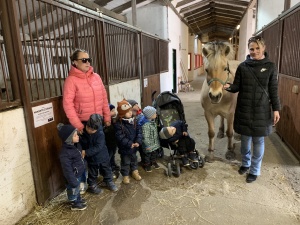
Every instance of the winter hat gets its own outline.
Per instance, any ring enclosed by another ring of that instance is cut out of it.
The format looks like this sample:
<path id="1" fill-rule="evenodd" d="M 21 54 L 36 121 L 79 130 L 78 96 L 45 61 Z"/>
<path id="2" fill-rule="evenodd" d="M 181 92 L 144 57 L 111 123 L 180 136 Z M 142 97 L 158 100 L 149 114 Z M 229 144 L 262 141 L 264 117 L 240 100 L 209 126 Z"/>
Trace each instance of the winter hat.
<path id="1" fill-rule="evenodd" d="M 117 102 L 118 106 L 117 105 L 118 116 L 121 118 L 123 118 L 127 112 L 129 112 L 132 108 L 130 104 L 124 99 L 120 102 Z"/>
<path id="2" fill-rule="evenodd" d="M 150 106 L 146 106 L 143 110 L 143 113 L 146 118 L 149 119 L 156 113 L 156 109 L 154 107 Z"/>
<path id="3" fill-rule="evenodd" d="M 130 99 L 126 101 L 132 106 L 133 107 L 135 106 L 133 105 L 139 104 L 134 100 Z"/>
<path id="4" fill-rule="evenodd" d="M 91 128 L 91 129 L 98 130 L 99 128 L 102 124 L 102 116 L 98 114 L 92 114 L 87 122 L 87 124 L 85 124 Z"/>
<path id="5" fill-rule="evenodd" d="M 168 139 L 172 137 L 172 136 L 169 132 L 167 127 L 163 127 L 159 133 L 160 138 L 163 139 Z"/>
<path id="6" fill-rule="evenodd" d="M 110 111 L 116 107 L 113 105 L 113 104 L 109 104 Z"/>
<path id="7" fill-rule="evenodd" d="M 64 125 L 63 123 L 59 123 L 57 126 L 59 136 L 62 140 L 64 142 L 68 143 L 72 143 L 73 136 L 74 134 L 77 130 L 76 128 L 71 125 L 67 124 L 69 125 Z"/>

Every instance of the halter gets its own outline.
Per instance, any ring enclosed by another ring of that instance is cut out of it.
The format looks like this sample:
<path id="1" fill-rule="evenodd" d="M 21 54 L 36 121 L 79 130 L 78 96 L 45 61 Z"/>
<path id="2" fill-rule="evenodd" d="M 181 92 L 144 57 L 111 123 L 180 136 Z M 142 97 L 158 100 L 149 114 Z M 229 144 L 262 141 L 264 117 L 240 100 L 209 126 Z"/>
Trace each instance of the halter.
<path id="1" fill-rule="evenodd" d="M 227 60 L 227 67 L 225 69 L 227 72 L 227 80 L 226 78 L 225 82 L 218 78 L 214 78 L 210 79 L 207 83 L 209 87 L 210 85 L 213 81 L 218 81 L 219 82 L 224 86 L 227 82 L 229 79 L 230 70 L 229 69 L 229 64 Z"/>

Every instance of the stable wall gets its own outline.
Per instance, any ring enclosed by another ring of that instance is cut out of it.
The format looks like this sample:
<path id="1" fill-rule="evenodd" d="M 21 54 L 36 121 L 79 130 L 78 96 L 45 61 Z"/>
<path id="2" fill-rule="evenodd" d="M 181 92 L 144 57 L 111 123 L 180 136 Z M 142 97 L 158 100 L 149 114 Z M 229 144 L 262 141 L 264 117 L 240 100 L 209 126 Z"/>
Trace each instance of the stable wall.
<path id="1" fill-rule="evenodd" d="M 182 75 L 182 70 L 180 64 L 182 62 L 187 74 L 188 62 L 188 48 L 189 34 L 187 25 L 180 20 L 170 7 L 168 7 L 168 30 L 169 32 L 168 37 L 170 41 L 169 46 L 169 72 L 161 77 L 161 92 L 166 91 L 171 91 L 173 88 L 173 56 L 172 58 L 174 48 L 176 51 L 176 69 L 177 73 L 176 76 L 177 92 L 178 90 L 178 77 Z"/>
<path id="2" fill-rule="evenodd" d="M 114 105 L 117 109 L 117 102 L 119 102 L 123 100 L 124 98 L 127 99 L 132 99 L 138 102 L 139 106 L 141 106 L 141 93 L 140 80 L 138 79 L 134 80 L 133 80 L 116 84 L 112 85 L 109 86 L 109 95 L 110 103 Z"/>
<path id="3" fill-rule="evenodd" d="M 191 81 L 195 79 L 195 78 L 203 73 L 203 66 L 199 68 L 195 69 L 195 54 L 199 54 L 202 55 L 202 45 L 201 41 L 197 38 L 194 37 L 197 37 L 193 34 L 192 33 L 189 37 L 188 46 L 189 44 L 188 50 L 189 48 L 188 53 L 191 53 L 191 69 L 192 70 L 188 71 L 188 75 L 189 81 Z"/>
<path id="4" fill-rule="evenodd" d="M 253 6 L 250 6 L 242 19 L 240 23 L 239 40 L 239 49 L 237 57 L 237 60 L 242 61 L 244 61 L 249 53 L 248 48 L 248 40 L 255 32 L 255 18 L 253 18 Z"/>
<path id="5" fill-rule="evenodd" d="M 280 15 L 284 9 L 284 0 L 257 0 L 257 18 L 256 31 L 257 31 L 263 28 L 263 26 L 264 26 L 272 21 Z"/>
<path id="6" fill-rule="evenodd" d="M 159 2 L 153 2 L 145 6 L 137 8 L 136 13 L 136 24 L 137 22 L 136 27 L 140 28 L 144 31 L 145 31 L 153 35 L 155 35 L 163 39 L 167 39 L 168 37 L 167 15 L 167 8 L 166 6 L 162 6 Z M 132 25 L 132 11 L 131 11 L 126 14 L 126 15 L 128 23 Z"/>
<path id="7" fill-rule="evenodd" d="M 36 198 L 29 151 L 23 108 L 15 109 L 0 113 L 0 162 L 1 160 L 0 169 L 0 224 L 10 225 L 15 223 L 32 210 L 36 202 Z"/>

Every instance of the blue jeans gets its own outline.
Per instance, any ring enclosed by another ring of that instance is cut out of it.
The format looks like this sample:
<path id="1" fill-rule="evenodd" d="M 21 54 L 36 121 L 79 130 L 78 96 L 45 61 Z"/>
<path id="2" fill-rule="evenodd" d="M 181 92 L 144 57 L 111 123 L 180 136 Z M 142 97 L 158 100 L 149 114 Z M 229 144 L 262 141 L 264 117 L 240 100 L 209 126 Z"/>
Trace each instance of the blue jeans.
<path id="1" fill-rule="evenodd" d="M 81 200 L 80 193 L 80 182 L 84 182 L 84 180 L 86 176 L 86 174 L 85 170 L 81 177 L 77 178 L 79 182 L 77 187 L 73 188 L 70 184 L 66 184 L 67 192 L 67 196 L 69 201 L 76 202 Z"/>
<path id="2" fill-rule="evenodd" d="M 255 137 L 243 135 L 241 135 L 241 146 L 242 162 L 242 166 L 246 167 L 250 167 L 250 169 L 249 173 L 255 175 L 260 175 L 261 165 L 264 153 L 264 137 Z M 253 141 L 253 153 L 251 157 L 251 145 Z"/>

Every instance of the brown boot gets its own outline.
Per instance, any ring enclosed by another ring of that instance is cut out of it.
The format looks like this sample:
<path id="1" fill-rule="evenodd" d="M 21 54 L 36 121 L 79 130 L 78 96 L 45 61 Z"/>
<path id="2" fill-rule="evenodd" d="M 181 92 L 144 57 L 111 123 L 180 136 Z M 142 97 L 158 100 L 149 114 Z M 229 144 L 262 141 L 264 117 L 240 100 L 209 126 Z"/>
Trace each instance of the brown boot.
<path id="1" fill-rule="evenodd" d="M 135 180 L 140 181 L 142 179 L 140 175 L 139 174 L 138 170 L 134 170 L 133 172 L 132 170 L 132 176 Z"/>
<path id="2" fill-rule="evenodd" d="M 121 181 L 125 184 L 129 184 L 130 182 L 129 176 L 124 176 L 123 179 L 123 181 Z"/>

